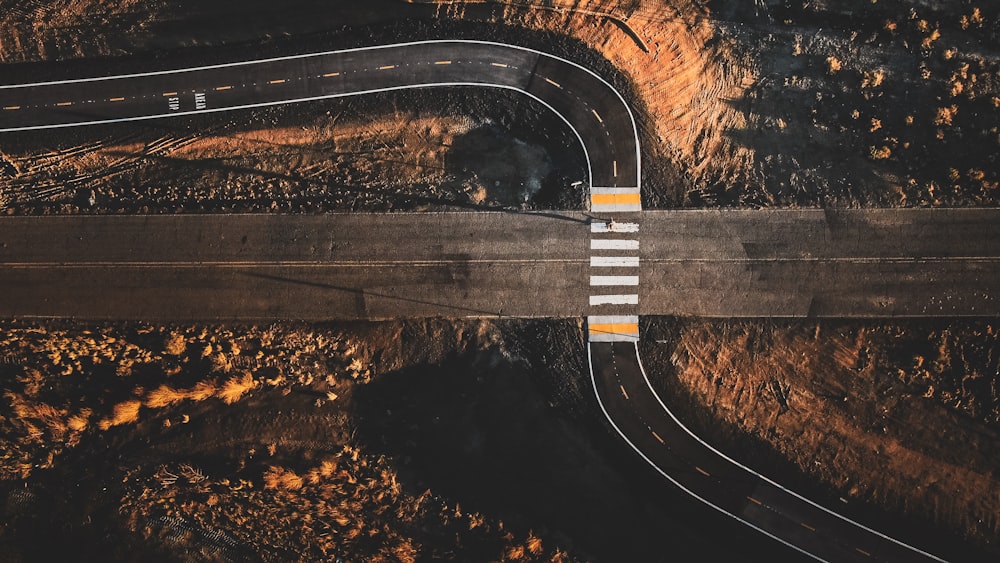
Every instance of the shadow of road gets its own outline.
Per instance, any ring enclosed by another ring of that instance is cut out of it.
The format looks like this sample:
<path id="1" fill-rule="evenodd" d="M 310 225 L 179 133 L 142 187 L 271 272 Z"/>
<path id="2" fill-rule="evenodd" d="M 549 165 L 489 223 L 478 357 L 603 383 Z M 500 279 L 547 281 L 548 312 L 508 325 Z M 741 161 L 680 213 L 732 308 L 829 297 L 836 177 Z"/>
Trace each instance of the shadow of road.
<path id="1" fill-rule="evenodd" d="M 369 451 L 397 458 L 402 485 L 412 491 L 428 490 L 461 505 L 464 512 L 479 512 L 502 520 L 505 528 L 517 535 L 532 530 L 542 538 L 550 538 L 584 558 L 603 561 L 693 560 L 710 552 L 720 554 L 688 521 L 687 501 L 675 502 L 662 498 L 663 488 L 646 489 L 643 474 L 622 471 L 604 445 L 586 426 L 569 419 L 552 405 L 551 389 L 525 365 L 511 362 L 494 349 L 386 374 L 355 390 L 354 405 L 358 425 L 356 436 Z M 675 537 L 665 546 L 664 537 Z M 721 557 L 731 560 L 732 552 Z"/>

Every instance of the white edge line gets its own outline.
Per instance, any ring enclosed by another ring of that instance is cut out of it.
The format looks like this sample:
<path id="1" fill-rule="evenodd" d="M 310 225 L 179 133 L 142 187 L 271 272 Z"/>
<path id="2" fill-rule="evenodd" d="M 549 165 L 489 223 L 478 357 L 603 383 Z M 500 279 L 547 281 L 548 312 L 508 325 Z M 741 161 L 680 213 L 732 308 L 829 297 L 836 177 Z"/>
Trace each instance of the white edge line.
<path id="1" fill-rule="evenodd" d="M 594 391 L 599 405 L 607 420 L 624 441 L 644 460 L 665 478 L 687 494 L 697 499 L 710 507 L 779 542 L 815 560 L 821 561 L 825 560 L 753 524 L 699 496 L 681 484 L 665 472 L 644 454 L 625 434 L 617 425 L 609 414 L 601 400 L 593 370 L 593 362 L 590 342 L 587 343 L 588 366 Z M 637 349 L 639 343 L 635 343 Z"/>
<path id="2" fill-rule="evenodd" d="M 577 68 L 595 77 L 613 92 L 625 108 L 631 122 L 635 144 L 636 170 L 636 186 L 641 186 L 641 153 L 636 122 L 631 109 L 622 96 L 607 80 L 591 70 L 577 63 L 552 54 L 525 47 L 489 41 L 456 39 L 458 40 L 431 40 L 372 46 L 269 58 L 178 69 L 78 79 L 8 85 L 0 85 L 0 89 L 7 89 L 108 80 L 153 76 L 250 65 L 299 59 L 370 50 L 399 48 L 417 45 L 427 45 L 457 43 L 489 45 L 518 50 L 558 60 Z M 90 122 L 94 124 L 108 122 Z"/>
<path id="3" fill-rule="evenodd" d="M 708 449 L 727 461 L 783 491 L 815 507 L 848 523 L 852 524 L 877 536 L 932 559 L 946 563 L 945 560 L 864 525 L 829 509 L 797 493 L 729 457 L 703 440 L 689 429 L 668 409 L 654 389 L 645 371 L 639 354 L 638 343 L 636 343 L 636 358 L 647 385 L 651 392 L 663 409 L 673 420 L 679 426 L 689 435 Z"/>
<path id="4" fill-rule="evenodd" d="M 593 183 L 592 169 L 589 154 L 581 136 L 569 120 L 546 102 L 529 92 L 514 86 L 497 84 L 466 82 L 445 82 L 441 83 L 426 83 L 367 90 L 290 99 L 199 110 L 192 110 L 152 115 L 97 120 L 84 122 L 9 128 L 0 128 L 0 133 L 75 127 L 136 121 L 142 121 L 180 116 L 204 114 L 314 101 L 382 92 L 433 87 L 460 86 L 487 87 L 516 91 L 533 99 L 547 108 L 560 118 L 573 131 L 583 150 L 587 167 L 588 185 Z"/>

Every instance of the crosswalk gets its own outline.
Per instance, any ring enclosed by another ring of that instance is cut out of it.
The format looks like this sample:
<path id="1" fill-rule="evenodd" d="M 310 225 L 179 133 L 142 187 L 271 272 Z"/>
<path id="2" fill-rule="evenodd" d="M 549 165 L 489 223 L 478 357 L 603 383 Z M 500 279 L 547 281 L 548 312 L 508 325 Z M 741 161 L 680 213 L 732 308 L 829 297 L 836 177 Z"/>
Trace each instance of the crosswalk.
<path id="1" fill-rule="evenodd" d="M 638 312 L 639 224 L 611 220 L 591 222 L 590 299 L 591 314 L 587 318 L 589 342 L 636 342 L 638 338 Z M 634 211 L 639 204 L 638 189 L 630 188 L 593 188 L 593 190 L 632 190 L 609 193 L 592 193 L 592 211 Z M 597 204 L 599 195 L 609 195 L 619 199 Z M 627 199 L 634 192 L 634 201 Z"/>

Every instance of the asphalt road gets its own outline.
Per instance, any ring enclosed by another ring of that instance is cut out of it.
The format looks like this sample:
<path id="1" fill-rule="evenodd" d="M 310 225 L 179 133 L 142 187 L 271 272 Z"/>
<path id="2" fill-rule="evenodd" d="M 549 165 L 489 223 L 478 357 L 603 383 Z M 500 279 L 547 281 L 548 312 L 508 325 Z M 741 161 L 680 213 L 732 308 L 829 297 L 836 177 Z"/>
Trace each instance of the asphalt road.
<path id="1" fill-rule="evenodd" d="M 189 320 L 333 320 L 371 320 L 412 317 L 579 316 L 586 306 L 586 294 L 579 289 L 587 271 L 587 240 L 581 236 L 586 218 L 577 213 L 525 214 L 487 213 L 430 213 L 422 214 L 345 214 L 318 216 L 246 215 L 210 215 L 2 217 L 0 226 L 0 315 L 10 317 L 67 317 L 104 319 Z"/>
<path id="2" fill-rule="evenodd" d="M 582 213 L 493 213 L 281 215 L 193 215 L 0 217 L 0 316 L 167 320 L 378 319 L 409 317 L 576 317 L 587 311 L 617 315 L 635 307 L 617 304 L 590 306 L 589 298 L 599 289 L 586 284 L 588 277 L 629 273 L 630 267 L 594 266 L 593 256 L 623 254 L 614 250 L 593 250 L 588 243 L 589 217 Z M 642 252 L 639 262 L 638 308 L 644 315 L 706 315 L 724 317 L 774 317 L 994 316 L 1000 314 L 1000 210 L 859 210 L 839 212 L 776 210 L 772 211 L 653 211 L 637 214 Z"/>
<path id="3" fill-rule="evenodd" d="M 982 209 L 780 210 L 646 212 L 642 216 L 642 253 L 639 313 L 649 315 L 667 314 L 718 317 L 807 317 L 820 318 L 996 316 L 1000 313 L 1000 209 Z"/>
<path id="4" fill-rule="evenodd" d="M 589 338 L 638 338 L 638 314 L 767 317 L 996 316 L 1000 257 L 996 234 L 1000 210 L 681 211 L 620 214 L 639 210 L 640 158 L 634 119 L 623 99 L 603 79 L 573 63 L 520 47 L 472 41 L 441 41 L 379 47 L 108 78 L 0 86 L 0 133 L 148 119 L 297 102 L 403 88 L 467 85 L 506 88 L 521 92 L 554 110 L 577 135 L 587 156 L 592 211 L 615 214 L 619 230 L 580 213 L 437 213 L 414 215 L 0 217 L 0 316 L 165 320 L 377 319 L 406 317 L 577 316 L 586 311 L 593 325 Z M 817 560 L 903 561 L 922 553 L 837 516 L 728 459 L 688 432 L 652 392 L 632 343 L 590 343 L 594 388 L 610 422 L 637 453 L 675 484 L 706 503 Z"/>
<path id="5" fill-rule="evenodd" d="M 322 99 L 396 89 L 462 85 L 503 88 L 521 92 L 551 108 L 574 130 L 588 156 L 591 186 L 639 187 L 639 153 L 635 125 L 629 109 L 619 94 L 599 76 L 574 63 L 522 47 L 475 41 L 435 41 L 411 43 L 277 58 L 267 60 L 112 77 L 0 86 L 0 133 L 157 118 Z"/>
<path id="6" fill-rule="evenodd" d="M 687 430 L 659 399 L 645 375 L 634 343 L 617 342 L 613 343 L 590 343 L 591 377 L 602 408 L 621 437 L 642 457 L 676 485 L 703 502 L 777 540 L 807 557 L 827 561 L 902 562 L 937 559 L 925 552 L 889 538 L 868 527 L 833 513 L 722 455 Z"/>

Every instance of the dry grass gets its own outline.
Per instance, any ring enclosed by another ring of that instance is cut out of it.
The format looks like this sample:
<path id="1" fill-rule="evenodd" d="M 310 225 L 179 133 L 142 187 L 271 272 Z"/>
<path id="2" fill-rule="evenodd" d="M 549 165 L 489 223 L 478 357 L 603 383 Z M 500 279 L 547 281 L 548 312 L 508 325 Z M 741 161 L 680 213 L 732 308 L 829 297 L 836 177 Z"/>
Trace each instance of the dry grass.
<path id="1" fill-rule="evenodd" d="M 213 381 L 207 380 L 198 382 L 187 394 L 187 397 L 192 400 L 199 402 L 207 399 L 216 396 L 219 391 L 217 384 Z"/>
<path id="2" fill-rule="evenodd" d="M 181 356 L 186 352 L 187 346 L 187 340 L 183 333 L 177 332 L 171 332 L 167 338 L 164 345 L 164 353 L 173 356 Z"/>
<path id="3" fill-rule="evenodd" d="M 111 427 L 135 423 L 138 419 L 140 410 L 142 406 L 142 402 L 138 400 L 128 400 L 115 405 L 111 417 L 102 419 L 98 423 L 100 430 L 107 430 Z"/>
<path id="4" fill-rule="evenodd" d="M 982 375 L 961 367 L 978 365 L 977 357 L 999 346 L 989 330 L 963 330 L 961 337 L 949 331 L 928 334 L 927 340 L 891 327 L 856 328 L 838 327 L 821 331 L 819 325 L 766 326 L 747 322 L 691 322 L 682 332 L 672 358 L 679 379 L 695 398 L 716 416 L 768 442 L 799 465 L 802 470 L 843 489 L 843 495 L 874 499 L 946 523 L 957 532 L 990 535 L 1000 532 L 1000 481 L 993 475 L 989 455 L 1000 443 L 969 422 L 968 416 L 1000 416 L 982 391 Z M 949 440 L 980 445 L 955 451 L 949 442 L 926 439 L 936 435 L 953 436 Z M 925 346 L 923 353 L 899 357 L 908 347 Z"/>
<path id="5" fill-rule="evenodd" d="M 151 408 L 161 408 L 173 406 L 180 403 L 188 398 L 188 393 L 179 391 L 168 385 L 165 384 L 158 387 L 147 395 L 146 402 L 146 407 Z"/>
<path id="6" fill-rule="evenodd" d="M 232 404 L 238 401 L 245 394 L 251 390 L 256 388 L 259 384 L 250 373 L 245 373 L 241 376 L 233 377 L 226 381 L 218 392 L 218 397 L 223 400 L 226 404 Z"/>
<path id="7" fill-rule="evenodd" d="M 293 471 L 279 466 L 270 466 L 263 476 L 265 489 L 278 489 L 291 491 L 300 490 L 306 481 Z"/>

